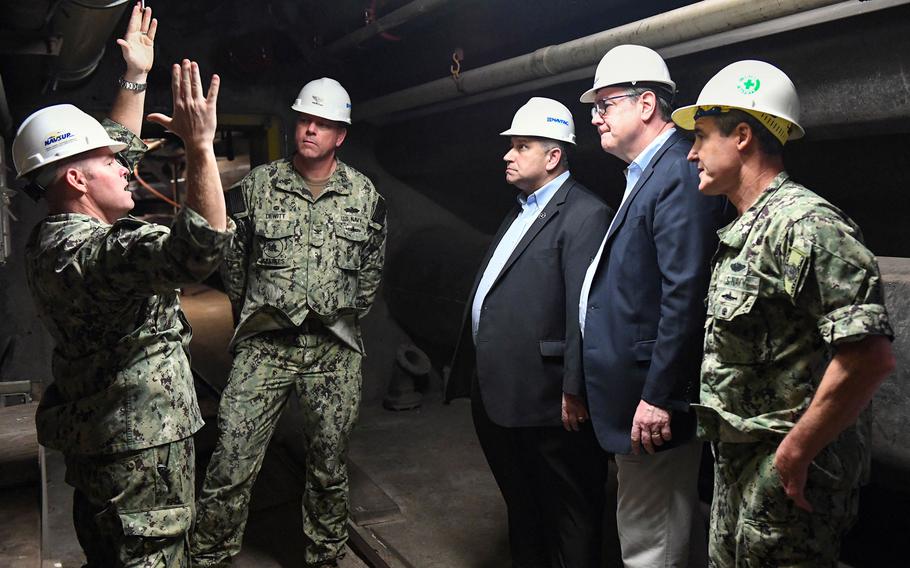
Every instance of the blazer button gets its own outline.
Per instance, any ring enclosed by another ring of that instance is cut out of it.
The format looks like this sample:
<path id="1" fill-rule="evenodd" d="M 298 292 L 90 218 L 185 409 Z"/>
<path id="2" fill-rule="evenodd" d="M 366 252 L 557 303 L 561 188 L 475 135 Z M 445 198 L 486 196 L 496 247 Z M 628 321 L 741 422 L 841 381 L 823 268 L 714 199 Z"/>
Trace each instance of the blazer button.
<path id="1" fill-rule="evenodd" d="M 596 304 L 591 304 L 589 307 L 590 310 L 594 310 L 598 309 L 598 305 Z"/>

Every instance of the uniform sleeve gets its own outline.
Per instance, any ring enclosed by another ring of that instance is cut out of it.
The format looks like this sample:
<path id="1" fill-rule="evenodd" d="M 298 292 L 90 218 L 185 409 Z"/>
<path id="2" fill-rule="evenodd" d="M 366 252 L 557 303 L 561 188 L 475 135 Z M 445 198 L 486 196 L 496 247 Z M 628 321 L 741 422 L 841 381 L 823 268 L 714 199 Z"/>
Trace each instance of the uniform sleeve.
<path id="1" fill-rule="evenodd" d="M 355 306 L 359 317 L 365 316 L 370 310 L 380 283 L 385 254 L 385 244 L 387 232 L 387 217 L 385 200 L 376 192 L 376 198 L 369 224 L 369 236 L 363 251 L 361 269 L 359 277 L 357 293 L 355 299 Z"/>
<path id="2" fill-rule="evenodd" d="M 185 206 L 176 215 L 170 229 L 161 225 L 149 224 L 129 218 L 119 220 L 112 226 L 90 259 L 82 259 L 83 270 L 104 283 L 96 290 L 111 290 L 114 296 L 146 297 L 150 295 L 169 292 L 184 285 L 202 281 L 216 269 L 221 261 L 224 249 L 233 234 L 233 222 L 226 231 L 213 230 L 202 216 Z"/>
<path id="3" fill-rule="evenodd" d="M 823 339 L 830 344 L 846 341 L 855 341 L 870 335 L 884 335 L 893 339 L 893 333 L 885 306 L 883 286 L 876 258 L 863 243 L 857 230 L 833 214 L 821 216 L 809 216 L 794 223 L 786 235 L 781 251 L 781 260 L 783 271 L 784 291 L 796 305 L 806 310 L 817 319 L 817 327 Z"/>
<path id="4" fill-rule="evenodd" d="M 116 141 L 128 144 L 126 148 L 118 153 L 119 157 L 130 170 L 132 172 L 136 165 L 148 149 L 147 145 L 134 133 L 122 125 L 106 117 L 102 123 L 109 136 Z"/>
<path id="5" fill-rule="evenodd" d="M 245 294 L 247 278 L 247 267 L 252 236 L 251 216 L 246 197 L 249 184 L 249 177 L 246 177 L 226 192 L 227 208 L 230 217 L 236 225 L 236 230 L 225 250 L 224 260 L 220 268 L 220 272 L 225 291 L 230 299 L 235 320 L 238 320 Z"/>

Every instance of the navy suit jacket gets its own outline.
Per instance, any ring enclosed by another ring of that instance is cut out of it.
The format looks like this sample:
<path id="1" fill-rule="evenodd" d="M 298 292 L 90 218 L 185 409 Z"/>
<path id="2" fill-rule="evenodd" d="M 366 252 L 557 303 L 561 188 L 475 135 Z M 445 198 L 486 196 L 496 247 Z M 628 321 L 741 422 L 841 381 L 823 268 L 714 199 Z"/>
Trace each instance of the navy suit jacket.
<path id="1" fill-rule="evenodd" d="M 472 379 L 475 372 L 486 411 L 493 422 L 503 427 L 556 426 L 561 424 L 561 393 L 581 394 L 583 387 L 578 333 L 566 334 L 567 330 L 577 330 L 578 303 L 581 284 L 585 271 L 603 238 L 612 215 L 612 209 L 571 177 L 556 192 L 516 246 L 485 298 L 475 347 L 471 331 L 471 309 L 479 282 L 502 236 L 520 212 L 518 206 L 506 216 L 482 262 L 468 299 L 446 389 L 446 399 L 470 395 Z"/>
<path id="2" fill-rule="evenodd" d="M 706 197 L 699 192 L 697 168 L 685 159 L 692 145 L 677 131 L 658 150 L 621 207 L 612 226 L 589 293 L 583 343 L 583 364 L 589 409 L 600 445 L 607 451 L 627 455 L 631 450 L 630 436 L 633 417 L 640 400 L 671 411 L 672 441 L 659 447 L 663 451 L 693 438 L 696 420 L 688 405 L 697 399 L 706 310 L 704 302 L 709 281 L 710 259 L 717 246 L 716 231 L 731 218 L 725 197 Z"/>

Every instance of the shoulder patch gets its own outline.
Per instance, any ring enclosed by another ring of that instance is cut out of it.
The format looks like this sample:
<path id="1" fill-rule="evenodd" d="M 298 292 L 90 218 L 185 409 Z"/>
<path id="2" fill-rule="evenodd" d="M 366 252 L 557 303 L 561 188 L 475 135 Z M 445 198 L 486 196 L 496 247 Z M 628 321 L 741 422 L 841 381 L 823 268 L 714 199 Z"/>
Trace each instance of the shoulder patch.
<path id="1" fill-rule="evenodd" d="M 381 226 L 385 223 L 386 210 L 386 206 L 385 201 L 383 197 L 377 193 L 377 198 L 373 213 L 371 217 L 371 221 Z"/>
<path id="2" fill-rule="evenodd" d="M 240 184 L 237 184 L 230 188 L 225 194 L 227 210 L 228 214 L 236 219 L 241 219 L 247 217 L 249 213 L 248 212 L 247 203 Z"/>
<path id="3" fill-rule="evenodd" d="M 796 247 L 792 247 L 784 265 L 784 277 L 783 282 L 784 290 L 791 298 L 795 298 L 801 289 L 803 281 L 805 276 L 807 263 L 809 259 L 809 253 Z"/>

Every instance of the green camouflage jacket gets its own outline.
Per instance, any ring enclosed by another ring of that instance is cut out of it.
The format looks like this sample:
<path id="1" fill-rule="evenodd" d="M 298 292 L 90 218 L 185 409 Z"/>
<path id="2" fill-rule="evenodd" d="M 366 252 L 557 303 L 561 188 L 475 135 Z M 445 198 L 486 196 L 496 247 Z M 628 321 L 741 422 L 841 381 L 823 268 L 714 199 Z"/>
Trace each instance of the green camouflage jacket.
<path id="1" fill-rule="evenodd" d="M 863 243 L 860 229 L 837 208 L 792 180 L 782 171 L 748 211 L 719 232 L 720 244 L 715 256 L 709 293 L 699 405 L 694 405 L 698 413 L 700 434 L 704 438 L 730 442 L 780 440 L 806 411 L 838 342 L 859 340 L 868 335 L 893 336 L 884 302 L 883 288 L 876 259 Z"/>
<path id="2" fill-rule="evenodd" d="M 26 269 L 28 284 L 42 319 L 55 341 L 52 369 L 55 380 L 46 391 L 36 416 L 39 442 L 71 454 L 100 454 L 147 448 L 186 438 L 201 427 L 202 421 L 197 404 L 187 350 L 191 332 L 180 308 L 176 287 L 203 279 L 217 268 L 232 231 L 216 232 L 195 212 L 184 207 L 169 228 L 125 217 L 110 225 L 84 214 L 61 214 L 49 216 L 35 227 L 26 246 Z M 107 121 L 105 125 L 112 137 L 130 144 L 122 156 L 132 166 L 143 154 L 146 146 L 122 126 Z"/>
<path id="3" fill-rule="evenodd" d="M 256 168 L 228 192 L 229 211 L 238 228 L 223 267 L 222 276 L 238 322 L 232 345 L 260 332 L 298 327 L 312 311 L 333 333 L 352 348 L 363 352 L 358 320 L 370 309 L 379 285 L 384 258 L 386 226 L 384 201 L 367 177 L 339 161 L 322 194 L 314 200 L 290 159 L 282 159 Z"/>

